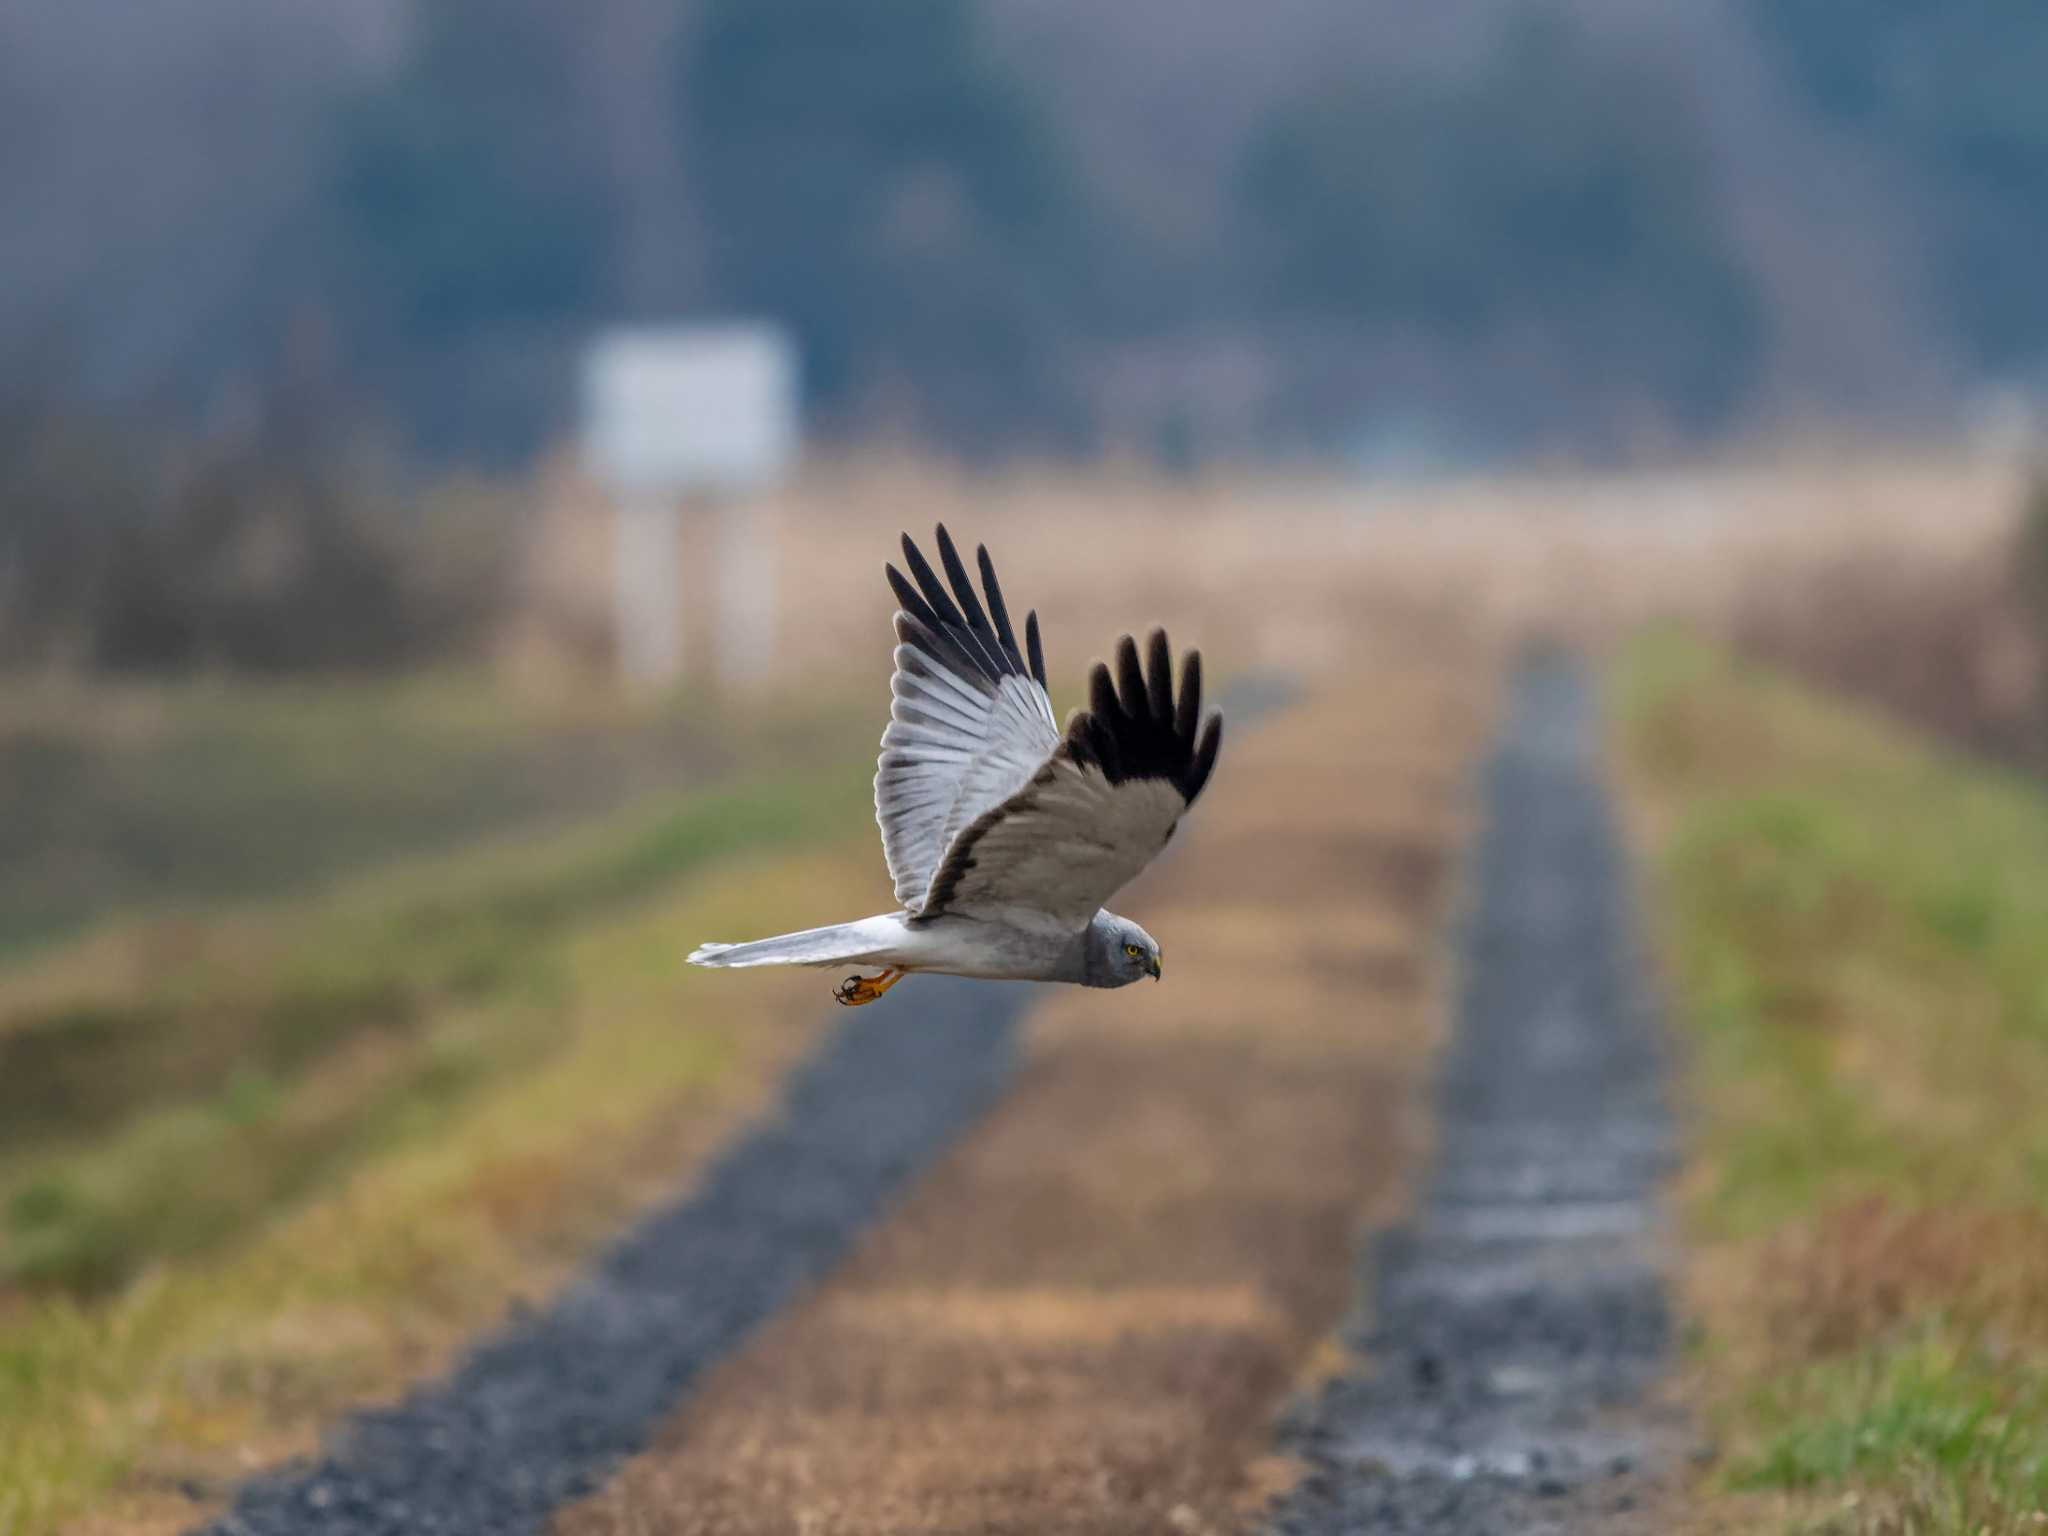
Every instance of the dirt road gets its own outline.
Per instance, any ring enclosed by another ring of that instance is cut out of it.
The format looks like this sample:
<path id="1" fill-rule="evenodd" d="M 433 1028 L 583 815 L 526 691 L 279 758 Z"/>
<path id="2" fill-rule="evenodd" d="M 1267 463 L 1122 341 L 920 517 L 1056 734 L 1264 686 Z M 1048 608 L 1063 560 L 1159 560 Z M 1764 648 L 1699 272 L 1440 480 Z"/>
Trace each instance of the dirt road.
<path id="1" fill-rule="evenodd" d="M 1373 1245 L 1363 1280 L 1367 1300 L 1346 1330 L 1358 1359 L 1298 1415 L 1283 1439 L 1314 1467 L 1271 1521 L 1274 1536 L 1471 1536 L 1500 1532 L 1669 1530 L 1649 1512 L 1684 1458 L 1683 1430 L 1646 1398 L 1665 1358 L 1669 1334 L 1658 1184 L 1669 1166 L 1673 1132 L 1663 1099 L 1664 1055 L 1625 908 L 1629 887 L 1597 768 L 1599 733 L 1590 687 L 1578 671 L 1547 664 L 1524 672 L 1485 784 L 1485 827 L 1472 867 L 1476 905 L 1463 924 L 1457 1028 L 1439 1086 L 1439 1139 L 1427 1198 L 1413 1220 Z"/>
<path id="2" fill-rule="evenodd" d="M 1399 1211 L 1422 1140 L 1428 1064 L 1447 1008 L 1438 954 L 1487 718 L 1487 670 L 1477 655 L 1419 644 L 1233 738 L 1231 763 L 1174 853 L 1119 902 L 1163 939 L 1167 981 L 1108 995 L 913 980 L 856 1016 L 794 1084 L 784 1112 L 743 1140 L 699 1187 L 640 1229 L 548 1310 L 513 1322 L 449 1378 L 337 1435 L 323 1461 L 252 1485 L 220 1532 L 515 1532 L 553 1524 L 565 1536 L 658 1532 L 1223 1531 L 1254 1521 L 1295 1470 L 1272 1449 L 1273 1414 L 1313 1369 L 1348 1298 L 1361 1234 Z"/>
<path id="3" fill-rule="evenodd" d="M 1327 695 L 1233 743 L 1233 790 L 1217 795 L 1183 851 L 1125 903 L 1163 937 L 1168 981 L 1128 993 L 1048 997 L 1016 1090 L 829 1283 L 715 1375 L 645 1456 L 557 1526 L 563 1534 L 871 1532 L 1221 1530 L 1242 1523 L 1268 1489 L 1271 1414 L 1344 1301 L 1350 1256 L 1364 1221 L 1389 1213 L 1408 1165 L 1410 1113 L 1432 1034 L 1430 961 L 1460 826 L 1460 776 L 1477 724 L 1470 693 L 1442 675 L 1365 695 Z"/>

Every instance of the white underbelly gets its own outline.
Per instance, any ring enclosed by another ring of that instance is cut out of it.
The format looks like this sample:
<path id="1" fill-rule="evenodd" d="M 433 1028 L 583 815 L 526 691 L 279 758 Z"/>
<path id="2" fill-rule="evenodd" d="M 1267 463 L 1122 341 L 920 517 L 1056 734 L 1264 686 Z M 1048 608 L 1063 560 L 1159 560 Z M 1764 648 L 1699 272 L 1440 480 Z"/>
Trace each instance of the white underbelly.
<path id="1" fill-rule="evenodd" d="M 1077 958 L 1079 936 L 988 921 L 943 917 L 928 925 L 907 925 L 903 941 L 903 967 L 985 979 L 1016 980 L 1061 980 L 1066 963 Z"/>

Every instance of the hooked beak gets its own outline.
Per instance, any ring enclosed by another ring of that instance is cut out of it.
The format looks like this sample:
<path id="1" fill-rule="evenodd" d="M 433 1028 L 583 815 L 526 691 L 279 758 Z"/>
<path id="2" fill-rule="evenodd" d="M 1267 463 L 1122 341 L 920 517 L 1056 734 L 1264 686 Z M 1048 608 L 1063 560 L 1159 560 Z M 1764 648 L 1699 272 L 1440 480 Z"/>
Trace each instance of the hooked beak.
<path id="1" fill-rule="evenodd" d="M 1155 981 L 1161 979 L 1162 973 L 1162 959 L 1156 955 L 1149 958 L 1147 962 L 1147 970 Z"/>

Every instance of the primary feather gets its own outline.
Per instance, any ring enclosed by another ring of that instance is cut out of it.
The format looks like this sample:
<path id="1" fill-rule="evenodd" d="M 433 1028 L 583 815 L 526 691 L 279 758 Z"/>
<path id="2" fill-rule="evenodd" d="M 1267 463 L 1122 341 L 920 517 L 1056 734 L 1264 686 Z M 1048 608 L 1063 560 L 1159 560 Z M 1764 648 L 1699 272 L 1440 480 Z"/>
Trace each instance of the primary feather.
<path id="1" fill-rule="evenodd" d="M 1035 611 L 1026 618 L 1033 649 L 1029 663 L 1019 651 L 999 583 L 985 548 L 976 551 L 988 599 L 986 612 L 943 525 L 936 540 L 953 589 L 950 593 L 907 533 L 901 545 L 915 584 L 892 565 L 885 568 L 899 602 L 890 723 L 884 733 L 875 782 L 876 813 L 897 899 L 913 912 L 921 910 L 945 851 L 970 823 L 1028 782 L 1060 740 L 1044 682 Z"/>

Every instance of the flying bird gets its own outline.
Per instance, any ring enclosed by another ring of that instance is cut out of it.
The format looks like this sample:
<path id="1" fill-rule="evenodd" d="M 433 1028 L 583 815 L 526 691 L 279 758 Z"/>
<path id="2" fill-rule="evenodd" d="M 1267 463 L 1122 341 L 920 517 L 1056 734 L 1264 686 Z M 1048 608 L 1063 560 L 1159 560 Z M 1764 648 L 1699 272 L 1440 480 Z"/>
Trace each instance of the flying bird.
<path id="1" fill-rule="evenodd" d="M 978 547 L 979 595 L 944 525 L 935 532 L 944 583 L 907 533 L 901 546 L 910 577 L 888 564 L 886 575 L 897 599 L 892 706 L 875 777 L 875 812 L 900 911 L 742 944 L 704 944 L 688 960 L 704 966 L 850 965 L 879 974 L 850 974 L 833 994 L 843 1005 L 869 1004 L 912 971 L 1115 987 L 1162 974 L 1160 946 L 1141 926 L 1102 905 L 1160 852 L 1211 776 L 1221 740 L 1221 716 L 1202 718 L 1200 653 L 1185 654 L 1177 690 L 1165 632 L 1152 632 L 1144 659 L 1128 634 L 1117 645 L 1115 674 L 1100 662 L 1091 671 L 1089 702 L 1059 728 L 1049 699 L 1037 614 L 1027 614 L 1021 651 L 989 553 Z"/>

